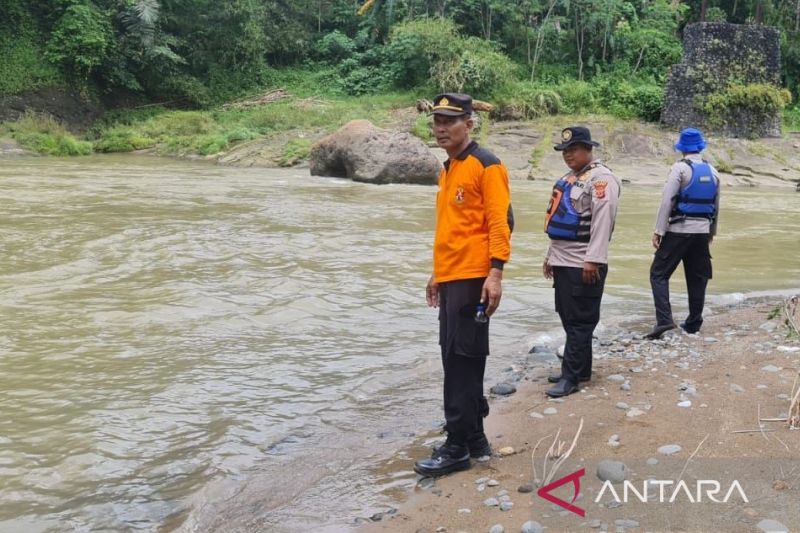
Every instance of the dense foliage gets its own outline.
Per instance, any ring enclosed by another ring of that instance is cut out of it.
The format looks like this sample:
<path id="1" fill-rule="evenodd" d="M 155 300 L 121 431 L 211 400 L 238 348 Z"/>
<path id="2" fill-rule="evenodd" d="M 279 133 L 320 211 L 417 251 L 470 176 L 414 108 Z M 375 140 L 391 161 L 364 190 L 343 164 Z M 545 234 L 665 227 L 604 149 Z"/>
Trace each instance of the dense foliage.
<path id="1" fill-rule="evenodd" d="M 800 2 L 750 0 L 225 0 L 0 0 L 0 70 L 0 94 L 16 93 L 46 85 L 72 86 L 85 94 L 120 94 L 186 107 L 205 107 L 266 87 L 288 82 L 293 72 L 309 94 L 359 95 L 414 88 L 421 91 L 462 90 L 506 102 L 505 113 L 528 117 L 561 111 L 574 112 L 604 109 L 617 115 L 656 119 L 663 99 L 663 84 L 670 66 L 680 60 L 682 27 L 699 19 L 776 25 L 782 29 L 783 83 L 796 97 L 800 80 Z"/>

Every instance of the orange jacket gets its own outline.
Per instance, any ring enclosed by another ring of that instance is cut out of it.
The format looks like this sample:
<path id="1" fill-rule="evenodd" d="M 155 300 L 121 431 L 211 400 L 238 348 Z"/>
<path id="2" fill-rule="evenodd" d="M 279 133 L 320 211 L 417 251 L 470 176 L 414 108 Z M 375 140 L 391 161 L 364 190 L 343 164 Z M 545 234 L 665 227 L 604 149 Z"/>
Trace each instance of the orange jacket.
<path id="1" fill-rule="evenodd" d="M 434 280 L 439 282 L 486 277 L 493 263 L 506 263 L 510 257 L 510 238 L 513 227 L 513 213 L 511 209 L 508 171 L 499 159 L 473 141 L 460 155 L 447 161 L 439 177 L 439 190 L 437 196 L 437 216 L 434 246 Z"/>

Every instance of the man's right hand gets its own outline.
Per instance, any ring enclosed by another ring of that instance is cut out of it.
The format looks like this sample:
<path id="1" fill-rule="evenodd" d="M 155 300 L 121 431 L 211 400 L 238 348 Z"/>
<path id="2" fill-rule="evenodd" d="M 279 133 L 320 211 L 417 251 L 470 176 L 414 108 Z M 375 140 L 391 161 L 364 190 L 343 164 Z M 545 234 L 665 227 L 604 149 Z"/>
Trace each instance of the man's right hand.
<path id="1" fill-rule="evenodd" d="M 429 280 L 426 287 L 426 298 L 428 306 L 434 308 L 438 307 L 439 301 L 438 283 L 435 280 L 433 274 Z"/>
<path id="2" fill-rule="evenodd" d="M 549 263 L 547 259 L 545 259 L 543 265 L 542 269 L 544 277 L 548 280 L 553 278 L 553 268 Z"/>
<path id="3" fill-rule="evenodd" d="M 654 233 L 652 237 L 652 241 L 651 241 L 653 246 L 656 250 L 660 247 L 662 239 L 662 236 L 656 233 Z"/>

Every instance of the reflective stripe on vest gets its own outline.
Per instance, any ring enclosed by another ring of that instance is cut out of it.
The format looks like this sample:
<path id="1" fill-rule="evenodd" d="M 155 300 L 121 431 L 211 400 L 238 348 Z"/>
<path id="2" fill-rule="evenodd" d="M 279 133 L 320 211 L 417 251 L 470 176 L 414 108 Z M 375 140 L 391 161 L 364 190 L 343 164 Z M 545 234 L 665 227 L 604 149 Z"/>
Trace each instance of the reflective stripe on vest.
<path id="1" fill-rule="evenodd" d="M 551 239 L 585 242 L 590 241 L 590 229 L 591 215 L 581 216 L 572 205 L 571 196 L 573 185 L 568 179 L 562 178 L 554 185 L 553 190 L 545 217 L 545 231 Z"/>
<path id="2" fill-rule="evenodd" d="M 670 222 L 686 218 L 701 218 L 714 219 L 716 214 L 716 199 L 718 192 L 718 185 L 714 179 L 711 167 L 707 162 L 696 163 L 684 158 L 683 162 L 688 164 L 692 171 L 692 176 L 688 184 L 673 198 L 674 206 L 670 216 Z"/>

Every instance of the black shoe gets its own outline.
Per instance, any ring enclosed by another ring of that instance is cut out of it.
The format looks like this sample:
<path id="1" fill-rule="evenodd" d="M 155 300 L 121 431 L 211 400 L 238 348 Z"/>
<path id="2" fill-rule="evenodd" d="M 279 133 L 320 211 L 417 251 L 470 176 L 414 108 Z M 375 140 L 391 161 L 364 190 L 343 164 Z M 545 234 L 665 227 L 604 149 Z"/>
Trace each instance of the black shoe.
<path id="1" fill-rule="evenodd" d="M 676 328 L 677 327 L 675 323 L 670 324 L 662 325 L 657 325 L 653 328 L 651 332 L 646 335 L 645 334 L 645 338 L 651 340 L 659 339 L 665 332 Z"/>
<path id="2" fill-rule="evenodd" d="M 687 326 L 685 321 L 681 321 L 679 325 L 682 330 L 689 334 L 694 334 L 698 332 L 700 328 L 688 327 Z"/>
<path id="3" fill-rule="evenodd" d="M 417 461 L 414 466 L 414 471 L 423 476 L 438 476 L 470 468 L 470 456 L 466 446 L 446 444 L 434 450 L 431 458 Z"/>
<path id="4" fill-rule="evenodd" d="M 556 373 L 548 375 L 547 380 L 550 383 L 558 383 L 562 378 L 562 374 L 560 373 Z M 586 382 L 590 381 L 591 377 L 585 377 L 581 376 L 583 377 L 579 377 L 579 382 Z"/>
<path id="5" fill-rule="evenodd" d="M 575 393 L 579 391 L 579 387 L 577 385 L 566 379 L 561 379 L 555 386 L 545 392 L 547 395 L 554 398 L 567 396 L 571 394 Z"/>
<path id="6" fill-rule="evenodd" d="M 469 451 L 470 457 L 476 459 L 490 458 L 494 453 L 484 433 L 477 437 L 468 441 L 466 446 Z M 432 458 L 436 458 L 441 454 L 443 450 L 452 445 L 446 442 L 440 446 L 434 446 L 433 449 Z"/>
<path id="7" fill-rule="evenodd" d="M 485 434 L 481 433 L 478 437 L 470 439 L 467 444 L 470 457 L 482 462 L 486 461 L 491 457 L 493 452 L 491 447 Z"/>

